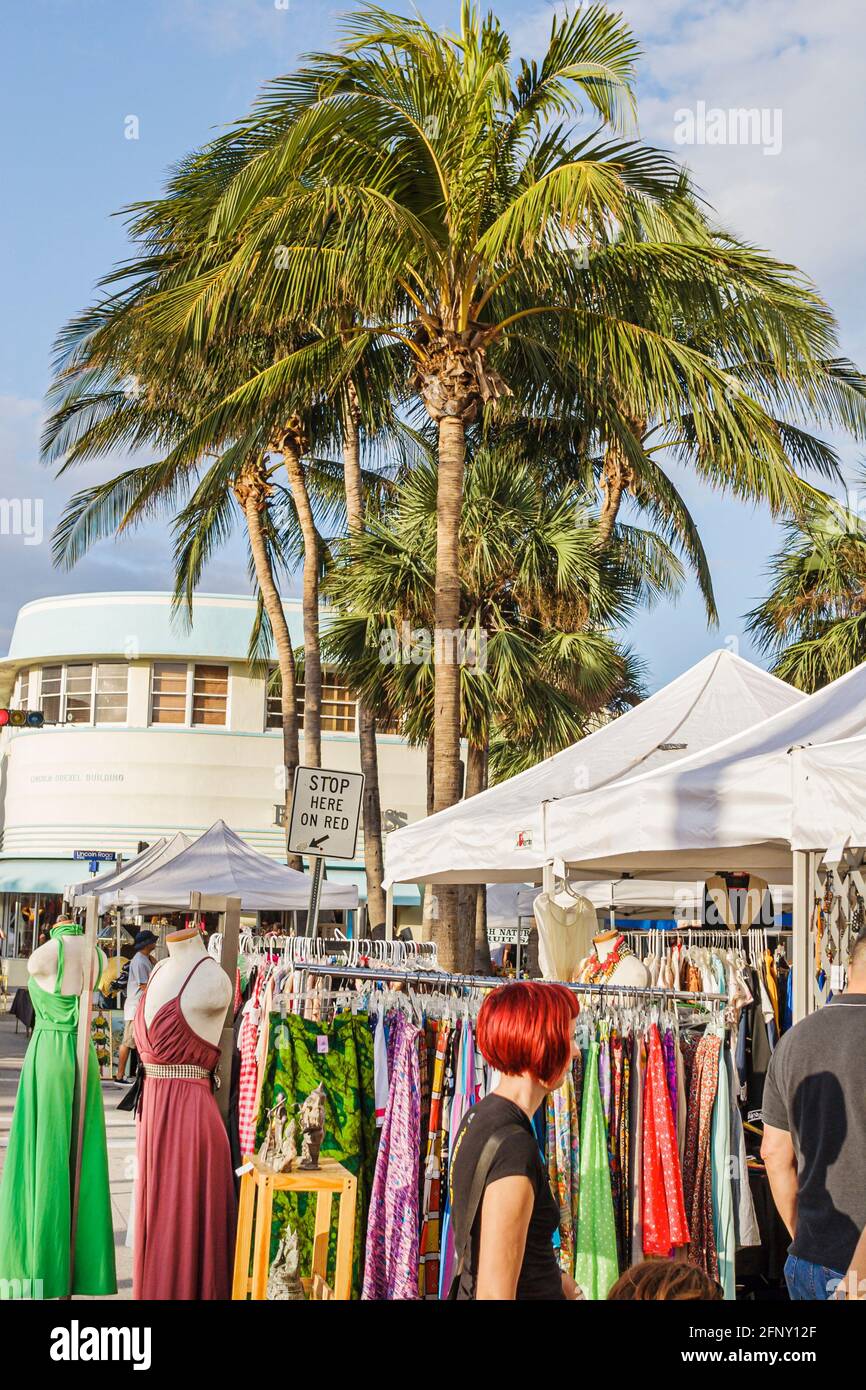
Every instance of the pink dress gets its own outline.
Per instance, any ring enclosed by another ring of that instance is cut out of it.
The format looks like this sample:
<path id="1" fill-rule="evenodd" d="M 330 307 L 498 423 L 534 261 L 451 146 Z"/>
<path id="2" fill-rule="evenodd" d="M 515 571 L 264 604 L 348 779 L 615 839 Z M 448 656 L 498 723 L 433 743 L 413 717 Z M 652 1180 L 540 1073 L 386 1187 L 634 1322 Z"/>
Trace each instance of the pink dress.
<path id="1" fill-rule="evenodd" d="M 205 1300 L 230 1298 L 236 1219 L 236 1202 L 228 1137 L 208 1078 L 145 1078 L 142 1104 L 137 1124 L 137 1167 L 133 1298 L 140 1300 Z M 215 1071 L 221 1049 L 195 1033 L 181 1011 L 180 1001 L 189 979 L 203 960 L 194 965 L 178 995 L 159 1007 L 148 1028 L 144 1011 L 144 991 L 134 1022 L 136 1046 L 143 1063 L 163 1065 L 187 1064 Z"/>

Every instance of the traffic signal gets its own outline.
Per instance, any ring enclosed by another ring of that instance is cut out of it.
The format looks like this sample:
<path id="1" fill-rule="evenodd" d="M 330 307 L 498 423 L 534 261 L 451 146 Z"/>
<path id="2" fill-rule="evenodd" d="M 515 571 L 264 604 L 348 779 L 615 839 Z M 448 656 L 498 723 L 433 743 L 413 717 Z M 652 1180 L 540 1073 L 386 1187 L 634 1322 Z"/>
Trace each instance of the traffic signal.
<path id="1" fill-rule="evenodd" d="M 27 710 L 0 708 L 0 728 L 8 726 L 15 728 L 27 727 L 32 728 L 42 728 L 45 722 L 42 711 L 36 710 Z"/>

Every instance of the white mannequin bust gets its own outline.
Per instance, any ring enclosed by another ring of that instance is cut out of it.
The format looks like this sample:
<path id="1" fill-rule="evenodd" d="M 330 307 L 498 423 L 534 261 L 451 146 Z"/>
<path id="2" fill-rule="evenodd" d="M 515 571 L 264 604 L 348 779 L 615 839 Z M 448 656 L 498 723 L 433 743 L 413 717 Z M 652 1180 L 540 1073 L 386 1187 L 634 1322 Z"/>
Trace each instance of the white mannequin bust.
<path id="1" fill-rule="evenodd" d="M 156 966 L 148 983 L 143 1005 L 145 1021 L 149 1027 L 159 1009 L 183 990 L 180 1006 L 182 1014 L 194 1032 L 210 1043 L 219 1045 L 228 1007 L 233 995 L 232 985 L 223 969 L 208 953 L 198 928 L 167 935 L 168 958 Z M 190 973 L 201 959 L 206 962 L 190 977 Z M 188 987 L 183 988 L 189 978 Z"/>
<path id="2" fill-rule="evenodd" d="M 83 935 L 63 935 L 64 968 L 60 994 L 67 996 L 80 995 L 85 988 L 85 941 Z M 59 949 L 57 938 L 48 941 L 32 952 L 27 961 L 28 972 L 42 989 L 49 993 L 54 992 L 59 960 Z M 91 948 L 91 988 L 94 988 L 100 976 L 100 961 L 98 952 Z"/>
<path id="3" fill-rule="evenodd" d="M 645 988 L 649 986 L 650 976 L 646 966 L 634 953 L 623 957 L 616 965 L 605 981 L 608 986 L 621 986 L 627 988 Z M 616 929 L 593 938 L 593 945 L 599 960 L 604 962 L 612 952 L 620 934 Z"/>

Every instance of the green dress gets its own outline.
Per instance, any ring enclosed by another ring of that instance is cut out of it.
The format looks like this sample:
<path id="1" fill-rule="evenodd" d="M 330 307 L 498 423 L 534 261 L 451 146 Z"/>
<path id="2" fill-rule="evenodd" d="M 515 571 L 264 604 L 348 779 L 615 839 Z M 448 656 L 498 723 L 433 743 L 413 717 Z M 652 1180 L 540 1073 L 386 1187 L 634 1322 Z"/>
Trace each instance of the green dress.
<path id="1" fill-rule="evenodd" d="M 74 1277 L 70 1290 L 70 1240 L 71 1220 L 70 1165 L 79 996 L 61 994 L 64 962 L 63 935 L 81 934 L 81 928 L 65 923 L 50 932 L 58 946 L 58 969 L 53 993 L 48 993 L 32 978 L 28 986 L 37 1019 L 23 1065 L 0 1187 L 0 1298 L 59 1298 L 71 1293 L 97 1296 L 117 1293 L 104 1112 L 98 1066 L 92 1043 L 89 1055 Z"/>

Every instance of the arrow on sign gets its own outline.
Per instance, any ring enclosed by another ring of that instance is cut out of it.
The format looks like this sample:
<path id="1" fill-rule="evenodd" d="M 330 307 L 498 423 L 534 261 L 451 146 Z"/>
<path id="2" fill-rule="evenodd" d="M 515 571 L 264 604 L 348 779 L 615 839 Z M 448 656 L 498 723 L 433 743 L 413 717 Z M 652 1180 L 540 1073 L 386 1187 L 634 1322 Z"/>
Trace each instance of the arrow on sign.
<path id="1" fill-rule="evenodd" d="M 330 838 L 329 835 L 325 835 L 309 842 L 309 848 L 314 849 L 320 847 L 324 842 Z"/>

